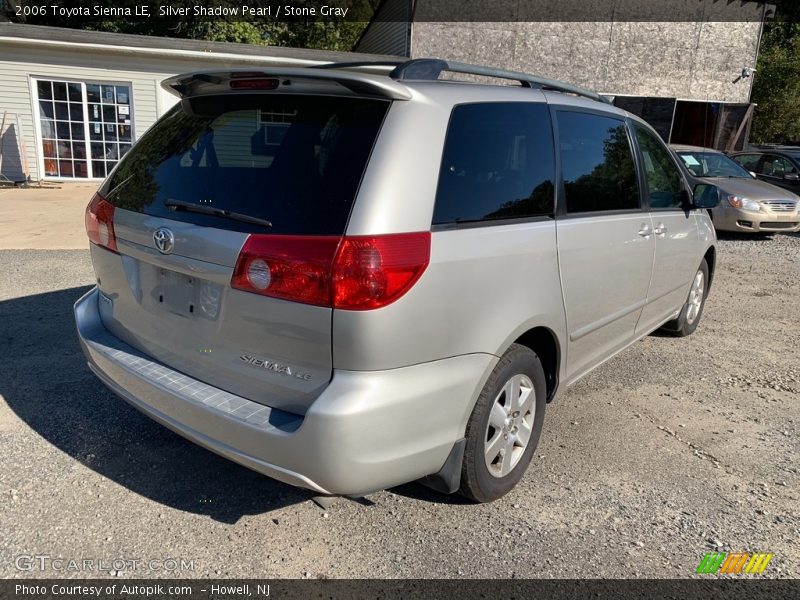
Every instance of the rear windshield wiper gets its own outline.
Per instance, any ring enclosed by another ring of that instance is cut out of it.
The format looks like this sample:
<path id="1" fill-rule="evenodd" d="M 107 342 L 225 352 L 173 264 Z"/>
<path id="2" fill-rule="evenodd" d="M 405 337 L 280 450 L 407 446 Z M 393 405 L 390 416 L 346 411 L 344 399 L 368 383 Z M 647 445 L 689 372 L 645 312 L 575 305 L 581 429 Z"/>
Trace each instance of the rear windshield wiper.
<path id="1" fill-rule="evenodd" d="M 247 223 L 260 225 L 271 228 L 273 227 L 273 223 L 268 220 L 222 209 L 178 200 L 165 200 L 164 205 L 172 210 L 176 211 L 181 210 L 220 217 Z"/>

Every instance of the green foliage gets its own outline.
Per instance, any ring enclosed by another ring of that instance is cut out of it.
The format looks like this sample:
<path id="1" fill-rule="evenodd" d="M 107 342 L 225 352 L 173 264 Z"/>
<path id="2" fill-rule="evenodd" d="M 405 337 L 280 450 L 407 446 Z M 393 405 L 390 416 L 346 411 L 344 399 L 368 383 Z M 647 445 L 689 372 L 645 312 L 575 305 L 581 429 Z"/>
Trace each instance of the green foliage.
<path id="1" fill-rule="evenodd" d="M 266 44 L 291 47 L 321 49 L 339 51 L 351 51 L 371 18 L 381 0 L 344 0 L 335 6 L 349 9 L 347 21 L 335 20 L 307 19 L 274 22 L 264 29 Z M 294 2 L 295 7 L 305 4 L 318 4 L 314 2 Z"/>
<path id="2" fill-rule="evenodd" d="M 195 16 L 191 13 L 184 17 L 159 17 L 154 14 L 149 18 L 82 18 L 58 16 L 49 12 L 44 16 L 30 16 L 19 19 L 10 11 L 5 12 L 11 20 L 30 24 L 83 29 L 99 31 L 214 41 L 345 51 L 352 50 L 381 0 L 341 0 L 336 6 L 348 9 L 347 20 L 294 17 L 290 19 L 254 18 L 247 20 Z M 134 6 L 140 2 L 121 0 L 111 3 L 98 2 L 94 0 L 50 0 L 47 4 L 75 7 L 87 7 L 91 10 L 94 5 L 104 4 L 117 7 Z M 307 0 L 297 0 L 291 4 L 296 7 L 319 6 L 319 3 Z M 196 3 L 188 0 L 173 0 L 169 5 L 191 7 Z M 218 0 L 213 6 L 241 6 L 241 2 Z M 152 4 L 151 14 L 156 10 Z"/>
<path id="3" fill-rule="evenodd" d="M 758 63 L 757 82 L 754 86 L 752 99 L 757 105 L 751 135 L 751 141 L 759 143 L 769 142 L 782 143 L 800 141 L 800 36 L 796 36 L 791 45 L 778 45 L 762 48 Z"/>
<path id="4" fill-rule="evenodd" d="M 753 143 L 777 143 L 800 142 L 800 3 L 795 0 L 786 0 L 778 3 L 778 19 L 765 24 L 753 89 L 752 100 L 757 104 L 750 138 Z"/>
<path id="5" fill-rule="evenodd" d="M 338 51 L 351 51 L 368 22 L 333 21 L 309 20 L 301 22 L 280 22 L 264 24 L 261 28 L 264 44 L 289 47 L 320 49 Z"/>

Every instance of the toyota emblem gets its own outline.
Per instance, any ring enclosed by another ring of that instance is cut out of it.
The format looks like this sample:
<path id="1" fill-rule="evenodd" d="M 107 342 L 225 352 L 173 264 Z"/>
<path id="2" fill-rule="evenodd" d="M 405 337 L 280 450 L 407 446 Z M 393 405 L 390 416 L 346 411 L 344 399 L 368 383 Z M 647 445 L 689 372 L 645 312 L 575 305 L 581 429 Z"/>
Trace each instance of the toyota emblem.
<path id="1" fill-rule="evenodd" d="M 172 231 L 166 228 L 158 228 L 153 235 L 153 239 L 156 247 L 161 254 L 170 254 L 174 248 L 175 239 Z"/>

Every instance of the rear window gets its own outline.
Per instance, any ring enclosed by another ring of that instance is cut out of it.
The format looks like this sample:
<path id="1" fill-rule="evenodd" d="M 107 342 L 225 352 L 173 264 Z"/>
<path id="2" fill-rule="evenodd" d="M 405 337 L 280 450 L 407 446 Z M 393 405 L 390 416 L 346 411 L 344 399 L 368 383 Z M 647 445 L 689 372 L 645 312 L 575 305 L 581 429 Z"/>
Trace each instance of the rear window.
<path id="1" fill-rule="evenodd" d="M 381 100 L 289 95 L 228 95 L 185 99 L 157 122 L 121 161 L 100 192 L 116 207 L 205 226 L 248 232 L 269 231 L 277 234 L 342 235 L 361 179 L 390 102 Z M 189 204 L 208 209 L 218 209 L 272 223 L 273 227 L 196 212 Z"/>

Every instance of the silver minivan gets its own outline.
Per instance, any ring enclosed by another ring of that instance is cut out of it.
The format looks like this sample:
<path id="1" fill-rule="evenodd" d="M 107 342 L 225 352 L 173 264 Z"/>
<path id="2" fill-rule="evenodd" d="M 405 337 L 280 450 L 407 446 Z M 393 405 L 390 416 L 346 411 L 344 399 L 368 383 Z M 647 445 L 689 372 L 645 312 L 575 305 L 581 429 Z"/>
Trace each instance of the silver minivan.
<path id="1" fill-rule="evenodd" d="M 690 190 L 673 156 L 650 126 L 587 90 L 523 74 L 419 58 L 395 65 L 391 73 L 381 65 L 327 65 L 323 68 L 208 71 L 169 78 L 163 85 L 181 101 L 154 125 L 114 169 L 87 207 L 86 224 L 98 285 L 74 305 L 77 327 L 90 369 L 117 394 L 154 419 L 204 447 L 276 479 L 323 494 L 360 495 L 418 479 L 444 493 L 460 492 L 475 501 L 492 501 L 509 491 L 525 473 L 542 431 L 545 407 L 564 388 L 658 327 L 683 337 L 697 328 L 715 268 L 715 234 L 707 213 L 719 200 L 713 185 Z M 492 77 L 491 84 L 439 79 L 444 71 Z"/>

